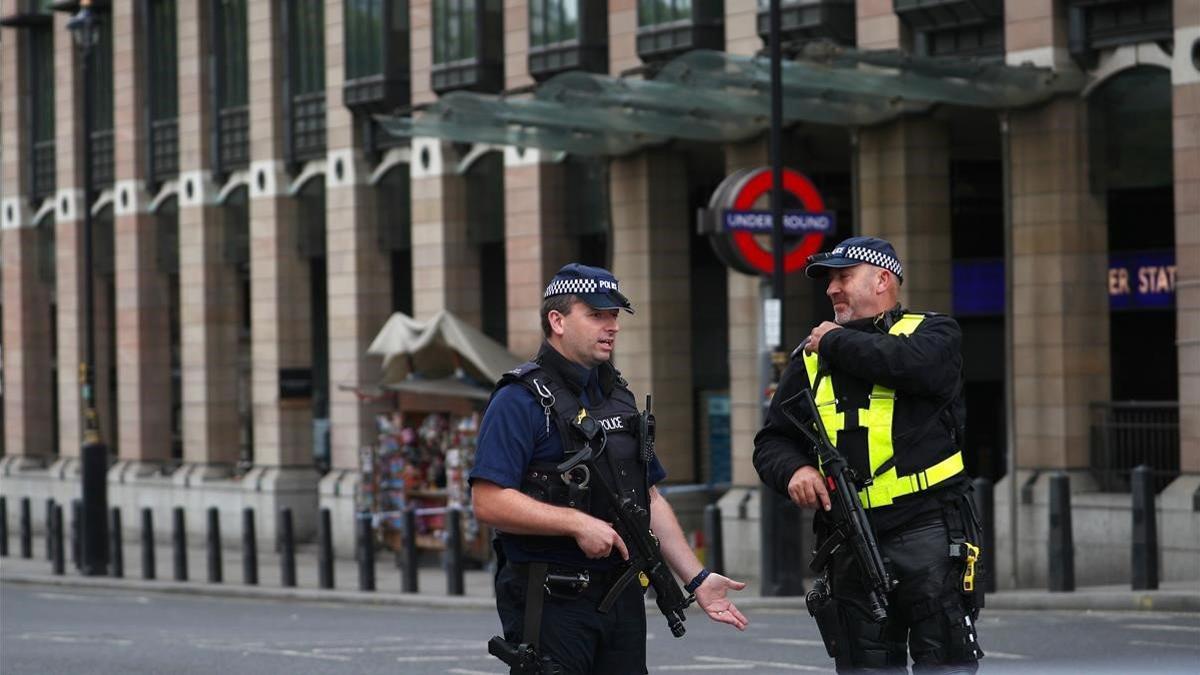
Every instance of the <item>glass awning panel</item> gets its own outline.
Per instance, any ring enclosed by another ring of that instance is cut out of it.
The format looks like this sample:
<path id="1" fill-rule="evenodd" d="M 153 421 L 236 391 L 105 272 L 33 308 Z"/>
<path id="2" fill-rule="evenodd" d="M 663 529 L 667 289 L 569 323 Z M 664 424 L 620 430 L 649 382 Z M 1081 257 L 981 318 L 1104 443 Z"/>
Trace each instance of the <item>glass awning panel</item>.
<path id="1" fill-rule="evenodd" d="M 458 142 L 521 146 L 582 155 L 621 155 L 674 139 L 709 142 L 729 142 L 752 138 L 769 126 L 769 61 L 764 57 L 751 57 L 698 49 L 673 59 L 652 80 L 614 77 L 577 71 L 562 73 L 522 95 L 491 95 L 456 91 L 408 116 L 376 116 L 383 129 L 400 137 L 429 136 Z M 1082 88 L 1083 76 L 1057 73 L 1048 69 L 971 61 L 911 57 L 893 52 L 860 51 L 817 42 L 806 47 L 796 59 L 783 62 L 784 124 L 806 122 L 841 126 L 870 126 L 942 104 L 1001 110 L 1026 106 Z"/>

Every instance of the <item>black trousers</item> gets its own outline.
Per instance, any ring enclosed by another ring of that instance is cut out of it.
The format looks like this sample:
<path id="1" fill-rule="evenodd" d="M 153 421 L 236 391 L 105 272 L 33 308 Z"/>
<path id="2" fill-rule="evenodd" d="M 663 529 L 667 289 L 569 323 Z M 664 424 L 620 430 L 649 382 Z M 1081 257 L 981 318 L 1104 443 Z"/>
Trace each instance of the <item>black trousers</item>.
<path id="1" fill-rule="evenodd" d="M 838 672 L 872 670 L 907 673 L 907 655 L 911 653 L 914 673 L 975 673 L 981 653 L 977 640 L 973 612 L 960 592 L 964 562 L 949 557 L 947 528 L 942 515 L 938 514 L 881 538 L 878 545 L 898 585 L 888 596 L 888 620 L 880 625 L 871 620 L 862 575 L 852 555 L 845 547 L 834 556 L 830 572 L 831 593 L 837 605 L 843 639 L 835 659 Z"/>
<path id="2" fill-rule="evenodd" d="M 596 608 L 608 588 L 607 579 L 592 575 L 595 582 L 578 598 L 566 599 L 545 594 L 538 648 L 539 655 L 548 656 L 560 666 L 564 675 L 633 675 L 646 673 L 646 620 L 643 591 L 636 581 L 626 588 L 608 613 L 602 614 Z M 526 642 L 523 636 L 528 575 L 526 566 L 506 564 L 498 572 L 495 583 L 498 612 L 506 640 L 513 643 Z"/>

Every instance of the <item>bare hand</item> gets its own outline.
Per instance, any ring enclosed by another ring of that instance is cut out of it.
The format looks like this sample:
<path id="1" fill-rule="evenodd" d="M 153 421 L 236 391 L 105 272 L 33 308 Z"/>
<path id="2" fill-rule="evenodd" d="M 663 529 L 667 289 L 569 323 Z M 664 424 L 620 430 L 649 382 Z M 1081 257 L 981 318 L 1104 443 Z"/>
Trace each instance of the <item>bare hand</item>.
<path id="1" fill-rule="evenodd" d="M 608 557 L 615 548 L 626 561 L 629 557 L 628 550 L 623 540 L 610 524 L 582 512 L 577 512 L 580 517 L 579 523 L 575 529 L 574 539 L 579 547 L 588 558 L 598 559 Z"/>
<path id="2" fill-rule="evenodd" d="M 811 354 L 818 352 L 821 339 L 824 335 L 832 330 L 840 329 L 842 327 L 834 322 L 825 321 L 812 329 L 809 336 L 805 341 L 805 345 L 804 349 L 806 353 Z"/>
<path id="3" fill-rule="evenodd" d="M 720 574 L 711 573 L 697 589 L 695 593 L 697 603 L 712 620 L 728 624 L 743 632 L 749 623 L 746 618 L 726 596 L 728 591 L 740 591 L 747 585 L 743 582 L 734 581 Z"/>
<path id="4" fill-rule="evenodd" d="M 817 469 L 812 466 L 804 466 L 797 470 L 790 479 L 788 486 L 789 497 L 799 506 L 809 508 L 822 508 L 828 512 L 831 507 L 828 492 L 823 478 Z"/>

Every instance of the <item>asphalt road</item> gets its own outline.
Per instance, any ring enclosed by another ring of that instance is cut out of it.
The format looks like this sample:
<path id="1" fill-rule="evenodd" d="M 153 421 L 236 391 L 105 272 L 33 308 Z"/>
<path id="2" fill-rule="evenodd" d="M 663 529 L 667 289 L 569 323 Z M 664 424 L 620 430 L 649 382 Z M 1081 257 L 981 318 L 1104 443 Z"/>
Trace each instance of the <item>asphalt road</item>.
<path id="1" fill-rule="evenodd" d="M 252 673 L 300 675 L 310 673 L 498 674 L 505 672 L 500 662 L 486 654 L 485 641 L 499 625 L 492 612 L 242 599 L 5 584 L 0 587 L 0 674 Z M 1195 673 L 1200 671 L 1200 614 L 986 611 L 980 619 L 980 642 L 988 654 L 980 673 Z M 673 640 L 660 617 L 651 610 L 650 673 L 756 673 L 833 672 L 811 620 L 792 611 L 759 610 L 748 613 L 753 625 L 743 634 L 708 621 L 692 610 L 685 639 Z"/>

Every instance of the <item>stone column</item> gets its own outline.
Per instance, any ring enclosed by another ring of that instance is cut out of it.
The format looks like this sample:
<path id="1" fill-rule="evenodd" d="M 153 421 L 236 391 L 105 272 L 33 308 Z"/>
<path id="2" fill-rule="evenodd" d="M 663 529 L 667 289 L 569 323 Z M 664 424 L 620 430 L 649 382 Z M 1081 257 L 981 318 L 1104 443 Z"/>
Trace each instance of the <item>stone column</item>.
<path id="1" fill-rule="evenodd" d="M 4 205 L 3 249 L 3 361 L 5 458 L 4 467 L 42 466 L 54 453 L 49 426 L 51 418 L 51 367 L 50 300 L 49 287 L 42 279 L 39 262 L 41 240 L 38 229 L 27 221 L 28 212 L 18 206 L 15 197 Z"/>
<path id="2" fill-rule="evenodd" d="M 311 279 L 309 263 L 300 256 L 298 225 L 300 214 L 296 199 L 288 195 L 290 177 L 283 161 L 283 84 L 284 51 L 280 42 L 281 20 L 279 2 L 247 2 L 249 109 L 251 131 L 249 209 L 250 234 L 251 396 L 253 411 L 254 467 L 243 479 L 247 501 L 258 504 L 261 509 L 259 537 L 268 542 L 275 536 L 276 515 L 283 506 L 292 507 L 298 537 L 307 536 L 314 528 L 317 504 L 317 476 L 313 466 L 312 398 L 283 396 L 284 375 L 312 373 Z"/>
<path id="3" fill-rule="evenodd" d="M 1196 41 L 1200 39 L 1200 8 L 1183 0 L 1174 2 L 1176 29 L 1176 52 L 1172 71 L 1176 269 L 1176 300 L 1179 376 L 1181 471 L 1200 475 L 1200 70 L 1191 59 Z"/>
<path id="4" fill-rule="evenodd" d="M 1162 492 L 1161 505 L 1164 511 L 1161 527 L 1169 532 L 1199 532 L 1195 510 L 1195 495 L 1200 493 L 1200 167 L 1200 70 L 1192 59 L 1196 43 L 1200 38 L 1200 8 L 1187 0 L 1176 0 L 1174 4 L 1175 47 L 1172 71 L 1173 97 L 1172 103 L 1173 125 L 1176 271 L 1175 275 L 1179 392 L 1180 477 Z M 1195 578 L 1194 550 L 1175 555 L 1163 553 L 1163 575 L 1165 580 Z"/>
<path id="5" fill-rule="evenodd" d="M 636 42 L 637 28 L 637 0 L 611 0 L 608 4 L 608 31 L 609 73 L 615 75 L 643 64 L 637 54 Z"/>
<path id="6" fill-rule="evenodd" d="M 114 235 L 120 425 L 119 472 L 149 473 L 157 469 L 158 463 L 171 457 L 171 398 L 169 324 L 169 296 L 167 278 L 159 271 L 156 218 L 148 209 L 151 196 L 147 192 L 145 149 L 150 137 L 143 118 L 147 93 L 142 74 L 148 54 L 144 20 L 136 3 L 113 3 L 111 17 L 113 24 L 114 128 L 122 131 L 115 147 L 115 212 Z"/>
<path id="7" fill-rule="evenodd" d="M 1088 403 L 1109 398 L 1108 298 L 1106 294 L 1107 228 L 1103 200 L 1089 192 L 1087 177 L 1086 101 L 1058 100 L 1039 108 L 1011 115 L 1012 190 L 1014 281 L 1012 321 L 1015 339 L 1015 363 L 1009 368 L 1015 378 L 1018 467 L 1080 469 L 1088 466 Z"/>
<path id="8" fill-rule="evenodd" d="M 380 243 L 378 189 L 369 184 L 370 168 L 363 159 L 354 114 L 343 105 L 344 37 L 340 0 L 328 0 L 326 8 L 326 57 L 328 165 L 326 171 L 326 235 L 331 437 L 331 471 L 320 481 L 320 506 L 331 509 L 336 522 L 351 523 L 355 504 L 354 496 L 359 480 L 359 449 L 377 443 L 375 415 L 381 408 L 359 400 L 353 392 L 338 389 L 341 384 L 370 387 L 379 381 L 382 366 L 380 356 L 366 356 L 368 346 L 388 318 L 391 302 L 390 258 Z M 352 546 L 353 536 L 338 537 L 339 545 Z"/>
<path id="9" fill-rule="evenodd" d="M 79 112 L 80 63 L 76 56 L 78 52 L 66 28 L 67 13 L 55 12 L 53 29 L 55 39 L 56 175 L 55 242 L 57 351 L 59 458 L 71 463 L 78 457 L 82 442 L 82 410 L 80 366 L 85 361 L 86 317 L 83 310 L 85 287 L 83 264 L 83 227 L 84 209 L 88 207 L 83 201 L 82 158 L 78 152 L 80 139 L 83 133 L 82 116 Z M 99 388 L 99 361 L 92 380 L 96 387 L 95 398 L 97 405 L 106 392 Z M 105 437 L 101 428 L 102 440 L 111 444 L 111 435 Z"/>
<path id="10" fill-rule="evenodd" d="M 181 346 L 183 425 L 183 452 L 187 472 L 200 478 L 226 475 L 238 458 L 240 421 L 237 409 L 238 302 L 239 288 L 235 268 L 226 261 L 225 223 L 223 209 L 216 202 L 217 186 L 213 184 L 210 163 L 213 120 L 210 81 L 212 75 L 208 50 L 212 34 L 206 3 L 194 0 L 179 3 L 178 31 L 180 163 L 179 230 Z"/>
<path id="11" fill-rule="evenodd" d="M 860 130 L 859 157 L 859 182 L 861 206 L 860 234 L 885 238 L 893 243 L 904 267 L 905 280 L 901 288 L 902 303 L 915 310 L 949 312 L 951 308 L 951 264 L 949 132 L 945 125 L 928 117 L 906 117 L 888 124 Z"/>
<path id="12" fill-rule="evenodd" d="M 4 458 L 0 460 L 1 474 L 13 469 L 43 466 L 54 452 L 46 426 L 51 410 L 51 374 L 49 288 L 41 281 L 38 262 L 38 231 L 32 221 L 36 206 L 27 202 L 30 177 L 24 169 L 32 149 L 28 136 L 27 114 L 22 103 L 29 94 L 30 85 L 25 74 L 22 46 L 28 38 L 22 31 L 9 29 L 0 48 L 0 78 L 6 82 L 5 94 L 0 100 L 0 140 L 5 151 L 0 170 L 0 245 L 3 257 L 1 288 L 3 293 L 3 346 Z"/>
<path id="13" fill-rule="evenodd" d="M 616 362 L 642 405 L 644 394 L 654 394 L 654 412 L 658 421 L 656 444 L 658 455 L 669 475 L 689 478 L 694 472 L 693 447 L 693 413 L 690 366 L 691 344 L 689 237 L 680 223 L 689 221 L 686 164 L 680 153 L 652 150 L 612 160 L 610 177 L 613 249 L 613 271 L 637 312 L 632 316 L 622 315 Z"/>
<path id="14" fill-rule="evenodd" d="M 572 238 L 568 234 L 565 216 L 566 179 L 564 166 L 560 163 L 543 162 L 538 150 L 527 150 L 522 154 L 509 147 L 505 153 L 505 242 L 508 294 L 508 349 L 520 358 L 530 357 L 536 352 L 543 338 L 539 312 L 545 285 L 558 269 L 573 258 Z"/>
<path id="15" fill-rule="evenodd" d="M 1050 0 L 1005 0 L 1004 8 L 1006 61 L 1010 65 L 1029 63 L 1058 70 L 1076 68 L 1067 49 L 1067 18 L 1064 4 Z"/>
<path id="16" fill-rule="evenodd" d="M 894 12 L 892 0 L 856 0 L 856 13 L 857 45 L 859 49 L 876 50 L 901 48 L 906 42 L 905 35 L 906 31 L 898 16 Z"/>
<path id="17" fill-rule="evenodd" d="M 457 174 L 455 168 L 460 158 L 450 144 L 427 138 L 413 138 L 412 183 L 412 242 L 414 314 L 417 319 L 428 320 L 439 311 L 447 309 L 474 326 L 481 325 L 481 301 L 478 247 L 468 243 L 467 226 L 467 177 Z"/>
<path id="18" fill-rule="evenodd" d="M 724 25 L 725 39 L 725 50 L 732 54 L 750 56 L 755 54 L 764 48 L 764 41 L 758 36 L 757 17 L 759 8 L 757 2 L 726 2 L 725 7 Z"/>

